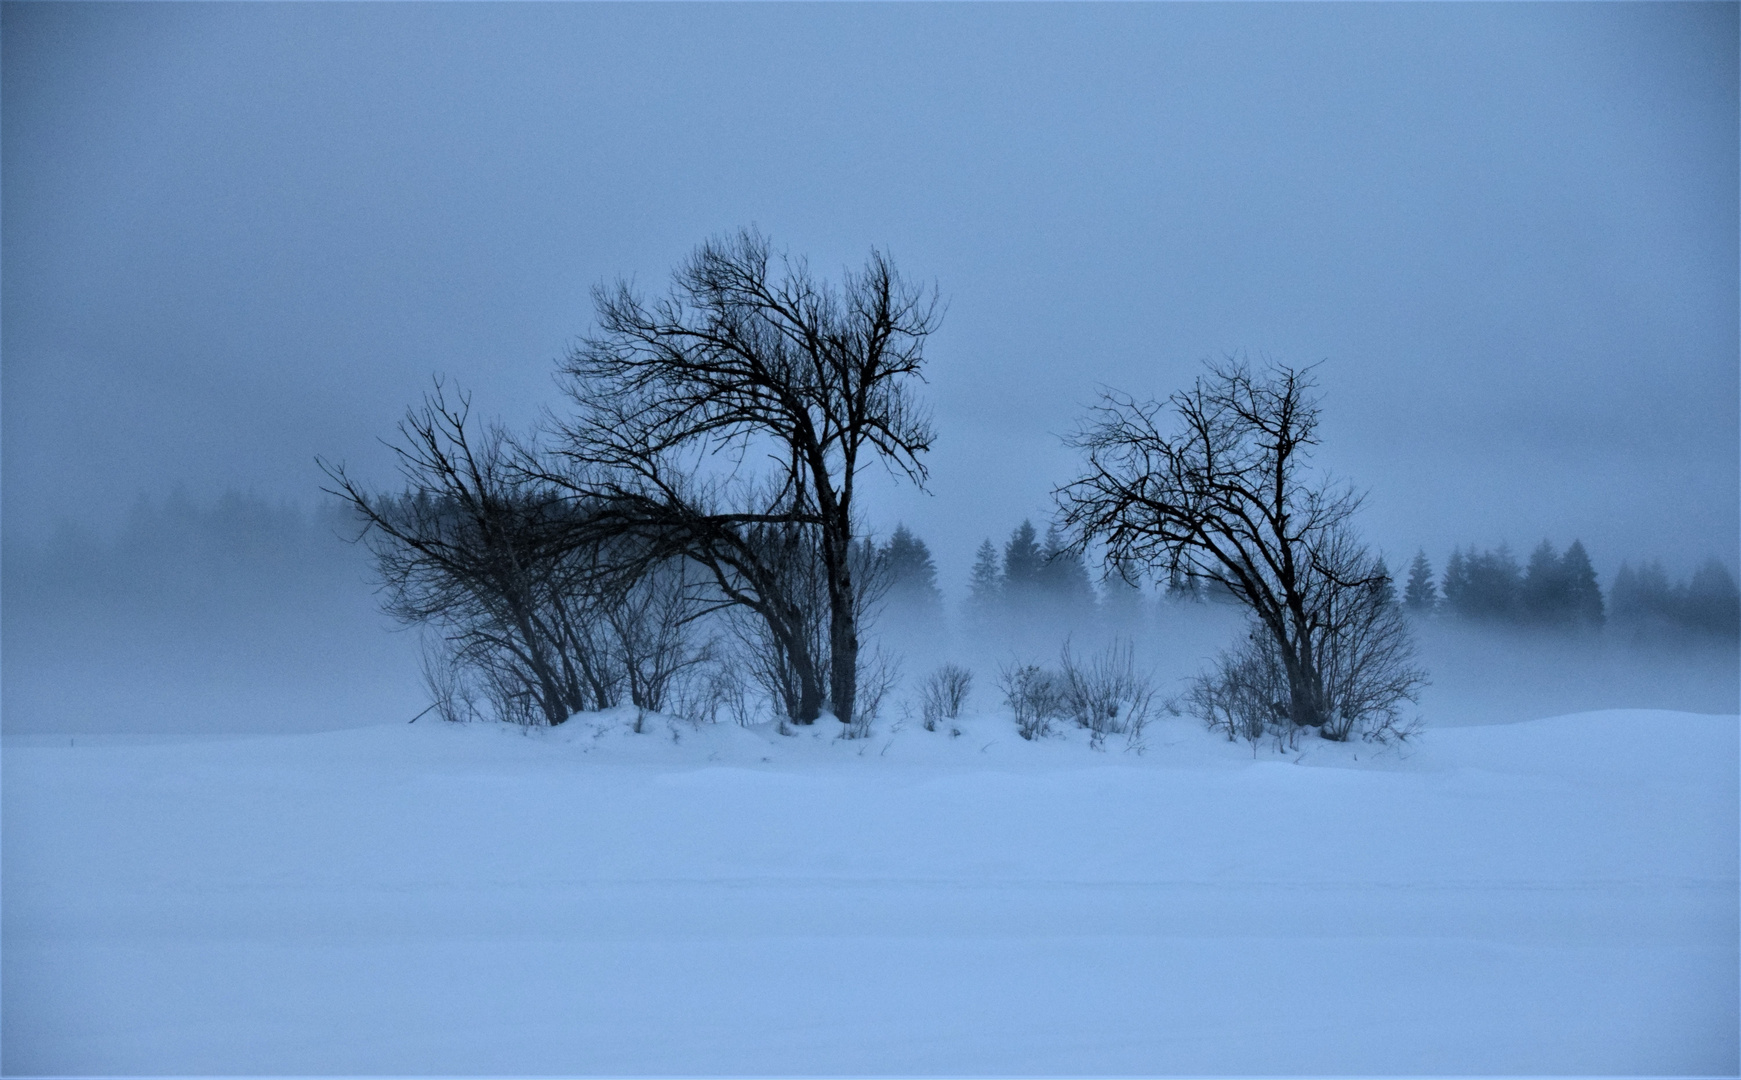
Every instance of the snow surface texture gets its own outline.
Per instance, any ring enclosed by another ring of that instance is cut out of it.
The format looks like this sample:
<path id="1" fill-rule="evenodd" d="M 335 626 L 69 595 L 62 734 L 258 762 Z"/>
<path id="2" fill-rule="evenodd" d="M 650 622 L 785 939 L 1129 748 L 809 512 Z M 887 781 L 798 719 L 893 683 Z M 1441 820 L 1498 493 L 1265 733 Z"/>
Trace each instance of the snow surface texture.
<path id="1" fill-rule="evenodd" d="M 1737 1070 L 1738 718 L 1653 711 L 1608 711 L 1506 725 L 1430 730 L 1411 752 L 1304 741 L 1301 755 L 1258 754 L 1172 717 L 1150 725 L 1144 753 L 1091 750 L 1076 736 L 1025 744 L 1002 717 L 973 716 L 957 736 L 910 726 L 849 743 L 833 724 L 793 737 L 724 725 L 703 729 L 619 711 L 540 731 L 431 722 L 264 738 L 39 736 L 9 740 L 4 755 L 3 1070 L 48 1073 L 1732 1073 Z"/>

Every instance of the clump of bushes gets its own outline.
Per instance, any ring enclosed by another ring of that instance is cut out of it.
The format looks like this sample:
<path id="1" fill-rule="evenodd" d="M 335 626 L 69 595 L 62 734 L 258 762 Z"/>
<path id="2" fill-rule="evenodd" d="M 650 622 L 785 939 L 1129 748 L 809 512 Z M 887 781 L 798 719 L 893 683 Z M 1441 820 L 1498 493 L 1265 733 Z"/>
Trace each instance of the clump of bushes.
<path id="1" fill-rule="evenodd" d="M 1109 734 L 1122 734 L 1135 743 L 1150 717 L 1155 693 L 1150 676 L 1136 669 L 1133 649 L 1129 641 L 1116 641 L 1105 650 L 1084 658 L 1073 653 L 1067 641 L 1061 650 L 1057 669 L 1048 669 L 1035 664 L 1012 664 L 1001 668 L 999 684 L 1023 738 L 1031 740 L 1049 736 L 1054 721 L 1073 721 L 1090 732 L 1091 745 L 1100 748 Z"/>

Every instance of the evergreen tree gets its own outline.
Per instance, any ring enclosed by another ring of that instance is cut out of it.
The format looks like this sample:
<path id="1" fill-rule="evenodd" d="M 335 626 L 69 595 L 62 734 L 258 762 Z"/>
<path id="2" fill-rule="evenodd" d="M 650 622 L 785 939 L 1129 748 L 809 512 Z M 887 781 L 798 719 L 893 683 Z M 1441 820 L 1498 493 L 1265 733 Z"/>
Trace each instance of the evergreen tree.
<path id="1" fill-rule="evenodd" d="M 1418 550 L 1410 566 L 1408 581 L 1404 593 L 1403 604 L 1408 610 L 1417 614 L 1425 614 L 1431 612 L 1437 604 L 1438 598 L 1430 565 L 1423 550 Z"/>
<path id="2" fill-rule="evenodd" d="M 988 620 L 994 617 L 1002 596 L 1002 584 L 1000 576 L 997 552 L 990 540 L 986 538 L 977 550 L 970 580 L 970 591 L 967 603 L 969 614 L 977 620 Z"/>
<path id="3" fill-rule="evenodd" d="M 1117 632 L 1130 632 L 1142 625 L 1144 614 L 1144 596 L 1136 572 L 1122 573 L 1114 565 L 1103 580 L 1101 610 L 1104 622 Z"/>
<path id="4" fill-rule="evenodd" d="M 1526 621 L 1543 624 L 1563 624 L 1572 621 L 1571 584 L 1561 557 L 1555 551 L 1550 541 L 1545 539 L 1532 552 L 1520 586 L 1519 597 L 1521 613 Z"/>
<path id="5" fill-rule="evenodd" d="M 1637 621 L 1642 614 L 1636 573 L 1624 559 L 1616 573 L 1609 595 L 1610 613 L 1616 623 L 1629 623 Z"/>
<path id="6" fill-rule="evenodd" d="M 1451 613 L 1468 618 L 1513 620 L 1519 615 L 1522 571 L 1507 545 L 1502 544 L 1498 549 L 1480 552 L 1472 544 L 1466 553 L 1455 549 L 1447 563 L 1443 585 L 1444 605 Z"/>
<path id="7" fill-rule="evenodd" d="M 1383 606 L 1394 606 L 1397 602 L 1397 594 L 1394 580 L 1388 569 L 1387 563 L 1381 555 L 1375 559 L 1374 570 L 1378 578 L 1375 588 Z"/>
<path id="8" fill-rule="evenodd" d="M 1463 614 L 1471 617 L 1494 620 L 1513 620 L 1517 615 L 1522 571 L 1507 545 L 1501 544 L 1499 548 L 1477 554 L 1472 553 L 1466 560 L 1467 583 L 1464 593 Z"/>
<path id="9" fill-rule="evenodd" d="M 1170 602 L 1193 603 L 1203 602 L 1203 594 L 1200 583 L 1194 576 L 1180 572 L 1174 572 L 1169 574 L 1165 592 L 1166 597 Z"/>
<path id="10" fill-rule="evenodd" d="M 1679 603 L 1660 561 L 1640 563 L 1636 570 L 1624 563 L 1616 576 L 1610 595 L 1612 614 L 1617 622 L 1635 625 L 1653 622 L 1671 622 L 1677 619 Z"/>
<path id="11" fill-rule="evenodd" d="M 937 584 L 936 568 L 926 544 L 903 525 L 898 526 L 880 554 L 890 583 L 886 601 L 890 609 L 907 619 L 922 618 L 940 618 L 942 611 L 942 596 Z"/>
<path id="12" fill-rule="evenodd" d="M 1055 525 L 1049 524 L 1041 554 L 1038 582 L 1044 595 L 1063 610 L 1070 612 L 1085 612 L 1093 608 L 1094 595 L 1082 554 L 1068 549 L 1063 537 Z"/>
<path id="13" fill-rule="evenodd" d="M 1564 608 L 1566 621 L 1574 625 L 1589 627 L 1600 626 L 1604 619 L 1604 605 L 1596 574 L 1585 549 L 1579 540 L 1574 540 L 1560 560 L 1559 576 L 1564 592 Z"/>
<path id="14" fill-rule="evenodd" d="M 1030 601 L 1040 593 L 1043 587 L 1042 576 L 1044 564 L 1044 554 L 1037 541 L 1035 528 L 1030 521 L 1025 520 L 1013 532 L 1004 549 L 1003 562 L 1002 591 L 1005 598 L 1017 602 Z"/>
<path id="15" fill-rule="evenodd" d="M 1441 588 L 1444 606 L 1451 612 L 1458 615 L 1466 614 L 1469 579 L 1468 561 L 1460 548 L 1454 548 L 1447 561 Z"/>
<path id="16" fill-rule="evenodd" d="M 1681 613 L 1683 621 L 1690 629 L 1715 636 L 1734 637 L 1741 635 L 1741 594 L 1734 579 L 1717 559 L 1711 558 L 1695 571 L 1686 589 Z"/>

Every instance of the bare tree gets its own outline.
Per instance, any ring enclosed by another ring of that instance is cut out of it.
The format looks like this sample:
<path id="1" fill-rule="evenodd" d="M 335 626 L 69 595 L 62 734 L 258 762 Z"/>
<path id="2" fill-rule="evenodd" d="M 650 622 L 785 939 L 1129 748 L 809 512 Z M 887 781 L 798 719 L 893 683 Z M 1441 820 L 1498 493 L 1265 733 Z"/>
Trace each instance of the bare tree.
<path id="1" fill-rule="evenodd" d="M 1142 564 L 1167 579 L 1207 580 L 1244 604 L 1262 628 L 1286 676 L 1287 721 L 1344 738 L 1343 710 L 1363 716 L 1411 696 L 1421 677 L 1408 662 L 1406 625 L 1381 616 L 1365 599 L 1389 584 L 1377 561 L 1353 540 L 1348 525 L 1361 500 L 1352 490 L 1311 474 L 1309 455 L 1317 440 L 1319 411 L 1309 370 L 1276 365 L 1259 374 L 1243 361 L 1210 362 L 1191 388 L 1158 403 L 1110 393 L 1071 440 L 1087 457 L 1085 473 L 1054 493 L 1079 545 L 1100 540 L 1114 565 Z"/>
<path id="2" fill-rule="evenodd" d="M 921 485 L 927 476 L 921 458 L 934 438 L 928 417 L 911 396 L 911 383 L 922 376 L 924 343 L 938 323 L 938 298 L 905 282 L 884 253 L 873 251 L 865 267 L 836 286 L 815 279 L 803 261 L 774 255 L 767 240 L 753 230 L 705 243 L 676 271 L 668 294 L 649 301 L 626 283 L 594 291 L 599 329 L 570 352 L 562 371 L 575 412 L 560 428 L 572 489 L 619 509 L 619 525 L 679 546 L 712 572 L 724 598 L 755 610 L 806 684 L 805 666 L 827 674 L 827 701 L 800 684 L 792 716 L 808 723 L 828 704 L 841 721 L 852 721 L 857 693 L 861 592 L 854 583 L 854 480 L 874 460 Z M 779 567 L 758 551 L 769 530 L 813 530 L 827 601 L 826 658 L 807 654 L 798 609 L 778 586 Z M 742 482 L 752 454 L 769 463 L 758 482 Z"/>
<path id="3" fill-rule="evenodd" d="M 320 462 L 335 486 L 327 489 L 358 513 L 380 577 L 386 611 L 405 622 L 437 625 L 446 637 L 448 657 L 477 667 L 502 713 L 532 721 L 558 725 L 575 711 L 614 703 L 618 681 L 597 638 L 587 598 L 597 593 L 584 585 L 597 570 L 571 543 L 573 504 L 562 491 L 531 481 L 515 461 L 518 452 L 500 427 L 489 427 L 480 436 L 468 426 L 470 401 L 465 394 L 450 403 L 439 381 L 421 407 L 409 410 L 393 448 L 408 489 L 399 495 L 370 495 L 338 465 Z"/>

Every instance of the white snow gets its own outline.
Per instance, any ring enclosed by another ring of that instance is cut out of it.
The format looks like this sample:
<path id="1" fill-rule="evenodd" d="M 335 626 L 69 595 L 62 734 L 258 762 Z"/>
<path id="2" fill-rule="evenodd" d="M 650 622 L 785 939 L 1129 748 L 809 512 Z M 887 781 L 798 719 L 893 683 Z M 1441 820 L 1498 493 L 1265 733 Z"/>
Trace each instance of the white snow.
<path id="1" fill-rule="evenodd" d="M 998 715 L 972 716 L 957 737 L 912 726 L 849 743 L 833 724 L 792 737 L 726 725 L 700 729 L 654 716 L 639 736 L 622 710 L 539 731 L 433 722 L 259 738 L 33 737 L 8 740 L 4 752 L 3 1070 L 9 1073 L 1694 1073 L 1737 1072 L 1739 718 L 1631 709 L 1430 732 L 1404 752 L 1310 741 L 1288 756 L 1227 743 L 1186 718 L 1152 724 L 1142 754 L 1067 737 L 1028 744 Z"/>

